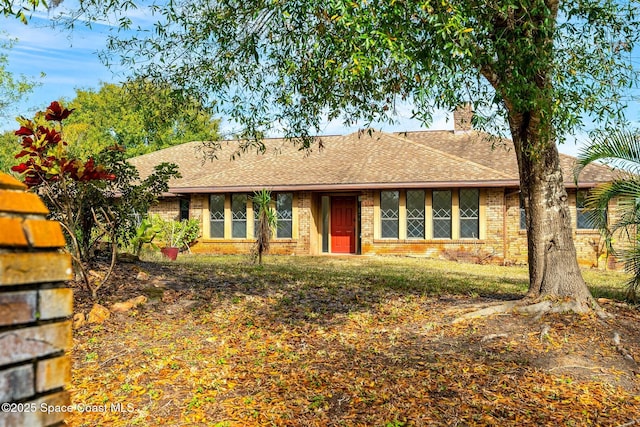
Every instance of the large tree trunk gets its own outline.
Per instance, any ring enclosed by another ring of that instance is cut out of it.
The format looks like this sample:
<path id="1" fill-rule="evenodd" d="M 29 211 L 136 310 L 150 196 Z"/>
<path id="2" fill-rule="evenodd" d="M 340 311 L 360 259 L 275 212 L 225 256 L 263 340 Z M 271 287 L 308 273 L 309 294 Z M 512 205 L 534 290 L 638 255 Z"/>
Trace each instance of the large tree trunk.
<path id="1" fill-rule="evenodd" d="M 524 199 L 527 222 L 528 254 L 530 284 L 527 297 L 541 299 L 548 297 L 570 299 L 578 303 L 578 309 L 587 310 L 596 305 L 583 279 L 578 265 L 573 237 L 568 200 L 559 163 L 559 156 L 556 145 L 549 129 L 540 129 L 541 123 L 536 112 L 518 113 L 509 112 L 509 120 L 515 149 L 518 159 L 521 192 Z"/>
<path id="2" fill-rule="evenodd" d="M 497 37 L 493 40 L 500 49 L 495 57 L 479 66 L 479 70 L 504 101 L 519 168 L 520 186 L 525 206 L 527 221 L 528 256 L 530 284 L 527 297 L 532 300 L 563 300 L 575 311 L 586 311 L 597 307 L 583 279 L 578 265 L 573 237 L 568 200 L 560 166 L 553 125 L 554 105 L 551 68 L 554 58 L 553 34 L 559 6 L 558 0 L 548 0 L 543 7 L 530 8 L 517 6 L 508 14 L 497 14 L 494 19 L 494 27 L 502 31 L 501 36 L 517 40 L 529 39 L 527 55 L 522 55 L 523 46 L 517 43 L 503 44 Z M 526 22 L 528 26 L 525 31 L 522 22 Z"/>

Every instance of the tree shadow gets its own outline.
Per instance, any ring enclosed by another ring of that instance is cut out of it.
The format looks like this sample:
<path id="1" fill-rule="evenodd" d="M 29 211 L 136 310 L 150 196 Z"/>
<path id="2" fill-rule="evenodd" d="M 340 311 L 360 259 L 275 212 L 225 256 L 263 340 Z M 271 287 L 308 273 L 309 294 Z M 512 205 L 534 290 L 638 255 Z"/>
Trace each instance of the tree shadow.
<path id="1" fill-rule="evenodd" d="M 431 270 L 415 264 L 390 266 L 370 265 L 366 260 L 350 261 L 348 269 L 338 260 L 292 262 L 293 258 L 261 267 L 242 262 L 216 262 L 215 257 L 192 263 L 139 264 L 154 275 L 161 290 L 199 302 L 197 307 L 167 316 L 161 305 L 141 309 L 140 318 L 121 316 L 119 321 L 128 323 L 126 328 L 104 329 L 99 342 L 122 341 L 122 334 L 130 334 L 127 341 L 136 343 L 131 357 L 169 364 L 163 369 L 146 371 L 141 387 L 161 388 L 168 397 L 154 404 L 165 417 L 179 418 L 185 401 L 198 397 L 201 411 L 209 414 L 211 421 L 225 422 L 226 408 L 232 408 L 234 425 L 338 426 L 343 425 L 535 425 L 582 424 L 582 414 L 593 417 L 632 413 L 634 401 L 620 401 L 616 396 L 626 396 L 596 382 L 581 388 L 573 387 L 571 378 L 542 371 L 535 362 L 541 356 L 582 352 L 585 360 L 606 353 L 606 333 L 601 324 L 589 324 L 578 316 L 538 319 L 521 316 L 500 317 L 453 325 L 448 321 L 457 316 L 446 311 L 473 303 L 519 298 L 525 293 L 526 281 L 473 273 L 471 264 L 466 272 Z M 173 369 L 169 362 L 190 367 L 183 373 L 189 381 L 166 382 L 165 375 Z M 120 369 L 126 374 L 136 365 L 106 356 L 108 371 Z M 540 329 L 548 324 L 548 339 L 541 336 Z M 194 393 L 192 382 L 203 386 Z M 600 401 L 581 397 L 604 396 Z M 601 359 L 596 366 L 609 369 Z M 197 373 L 198 378 L 191 378 L 189 372 Z"/>
<path id="2" fill-rule="evenodd" d="M 337 317 L 356 312 L 369 311 L 394 298 L 430 298 L 455 300 L 459 304 L 511 300 L 518 299 L 524 296 L 527 284 L 525 280 L 495 276 L 474 274 L 472 263 L 464 273 L 429 269 L 414 262 L 410 268 L 402 265 L 371 263 L 370 259 L 348 260 L 319 258 L 297 263 L 294 257 L 271 264 L 257 265 L 246 262 L 241 258 L 235 262 L 216 263 L 214 256 L 195 262 L 146 264 L 146 268 L 159 270 L 165 278 L 167 289 L 190 292 L 205 305 L 248 298 L 257 298 L 270 302 L 256 307 L 256 315 L 287 323 L 305 322 L 324 323 L 335 323 Z"/>

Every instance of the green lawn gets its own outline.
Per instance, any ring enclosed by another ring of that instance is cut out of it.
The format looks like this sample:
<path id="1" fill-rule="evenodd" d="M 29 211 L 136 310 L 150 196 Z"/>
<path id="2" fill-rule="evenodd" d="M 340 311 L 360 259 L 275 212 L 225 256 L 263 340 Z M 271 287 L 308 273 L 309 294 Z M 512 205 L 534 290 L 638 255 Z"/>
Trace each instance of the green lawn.
<path id="1" fill-rule="evenodd" d="M 261 266 L 248 263 L 248 258 L 243 256 L 196 256 L 180 256 L 178 263 L 193 265 L 215 266 L 259 278 L 276 272 L 289 277 L 313 278 L 315 282 L 322 286 L 334 287 L 338 278 L 345 283 L 353 283 L 379 291 L 394 289 L 429 295 L 442 294 L 514 297 L 524 295 L 528 285 L 528 270 L 526 266 L 518 266 L 480 265 L 427 258 L 412 257 L 326 256 L 319 257 L 297 256 L 276 256 L 266 257 L 265 265 Z M 630 276 L 622 271 L 610 271 L 591 269 L 583 269 L 583 276 L 595 298 L 624 299 L 625 285 Z"/>

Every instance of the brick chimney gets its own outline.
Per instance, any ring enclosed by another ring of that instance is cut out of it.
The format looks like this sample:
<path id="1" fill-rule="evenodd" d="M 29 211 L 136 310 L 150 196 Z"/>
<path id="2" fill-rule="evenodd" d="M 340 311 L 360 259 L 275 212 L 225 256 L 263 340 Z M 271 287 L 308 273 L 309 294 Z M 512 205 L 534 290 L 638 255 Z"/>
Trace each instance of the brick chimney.
<path id="1" fill-rule="evenodd" d="M 454 117 L 454 133 L 466 133 L 472 131 L 472 125 L 471 121 L 473 116 L 473 111 L 471 103 L 466 102 L 457 106 L 453 113 Z"/>

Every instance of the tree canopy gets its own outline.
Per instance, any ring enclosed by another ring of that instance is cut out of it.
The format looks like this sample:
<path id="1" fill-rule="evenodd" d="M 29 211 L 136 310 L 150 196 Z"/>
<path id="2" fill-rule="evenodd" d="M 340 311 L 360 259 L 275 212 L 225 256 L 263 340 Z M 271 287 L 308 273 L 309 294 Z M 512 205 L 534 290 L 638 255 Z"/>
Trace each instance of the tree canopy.
<path id="1" fill-rule="evenodd" d="M 65 120 L 65 135 L 69 146 L 69 150 L 74 156 L 85 160 L 103 151 L 108 147 L 116 145 L 124 147 L 126 158 L 150 152 L 178 144 L 197 140 L 208 141 L 218 138 L 218 121 L 212 118 L 211 112 L 194 99 L 185 99 L 181 102 L 173 103 L 171 90 L 160 88 L 147 82 L 138 81 L 119 85 L 108 83 L 102 83 L 99 89 L 76 89 L 76 97 L 63 103 L 75 112 Z M 19 140 L 11 130 L 0 135 L 0 170 L 7 172 L 13 166 L 18 163 L 14 157 L 19 151 Z"/>
<path id="2" fill-rule="evenodd" d="M 50 3 L 43 0 L 0 0 L 0 14 L 7 16 L 14 16 L 22 21 L 22 22 L 27 23 L 30 13 L 40 6 L 48 8 Z M 51 5 L 55 6 L 62 2 L 62 0 L 51 0 Z"/>
<path id="3" fill-rule="evenodd" d="M 4 172 L 6 173 L 10 171 L 11 167 L 18 163 L 17 162 L 14 156 L 20 152 L 19 138 L 14 133 L 14 131 L 6 131 L 0 135 L 0 172 Z"/>
<path id="4" fill-rule="evenodd" d="M 508 122 L 507 110 L 545 109 L 545 118 L 559 135 L 576 130 L 587 116 L 606 122 L 620 121 L 625 100 L 620 91 L 635 83 L 636 74 L 629 57 L 636 40 L 636 4 L 611 0 L 591 0 L 582 2 L 530 0 L 488 1 L 341 1 L 327 2 L 199 1 L 187 0 L 154 7 L 159 20 L 153 30 L 110 40 L 110 51 L 140 75 L 195 91 L 249 129 L 281 128 L 290 137 L 319 131 L 322 118 L 341 118 L 348 124 L 392 119 L 397 99 L 408 99 L 415 105 L 414 114 L 428 123 L 435 107 L 450 108 L 465 100 L 473 102 L 477 113 L 476 126 Z M 101 0 L 81 1 L 84 12 L 95 19 L 105 12 Z"/>
<path id="5" fill-rule="evenodd" d="M 14 111 L 14 107 L 20 99 L 32 90 L 36 84 L 32 81 L 23 76 L 16 76 L 8 70 L 9 61 L 9 57 L 8 53 L 15 43 L 15 39 L 9 39 L 5 41 L 0 40 L 0 120 L 8 120 Z M 19 152 L 18 138 L 11 132 L 5 132 L 0 135 L 0 171 L 8 171 L 15 163 L 13 156 Z M 0 36 L 5 35 L 0 30 Z"/>
<path id="6" fill-rule="evenodd" d="M 159 86 L 140 80 L 128 82 L 123 85 L 103 83 L 97 91 L 92 89 L 77 89 L 75 98 L 67 103 L 69 107 L 75 109 L 75 114 L 71 115 L 66 124 L 66 134 L 75 151 L 82 157 L 97 153 L 106 147 L 116 144 L 126 147 L 126 155 L 129 157 L 150 152 L 173 145 L 196 140 L 211 140 L 217 137 L 218 122 L 212 118 L 211 112 L 202 106 L 200 102 L 192 98 L 186 99 L 179 103 L 172 103 L 175 96 L 171 88 Z"/>

